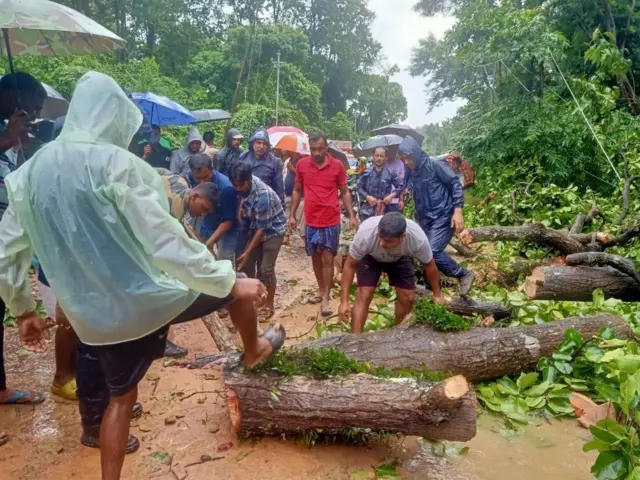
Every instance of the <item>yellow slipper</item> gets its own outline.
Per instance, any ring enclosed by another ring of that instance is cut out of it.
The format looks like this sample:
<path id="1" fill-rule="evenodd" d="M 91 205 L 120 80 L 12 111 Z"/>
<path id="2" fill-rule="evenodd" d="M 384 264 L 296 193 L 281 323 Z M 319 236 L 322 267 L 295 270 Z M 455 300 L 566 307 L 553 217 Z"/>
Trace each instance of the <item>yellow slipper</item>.
<path id="1" fill-rule="evenodd" d="M 50 390 L 52 393 L 61 397 L 68 400 L 75 401 L 77 400 L 77 396 L 76 392 L 77 390 L 77 386 L 76 379 L 74 378 L 63 386 L 59 387 L 53 384 L 51 385 Z"/>

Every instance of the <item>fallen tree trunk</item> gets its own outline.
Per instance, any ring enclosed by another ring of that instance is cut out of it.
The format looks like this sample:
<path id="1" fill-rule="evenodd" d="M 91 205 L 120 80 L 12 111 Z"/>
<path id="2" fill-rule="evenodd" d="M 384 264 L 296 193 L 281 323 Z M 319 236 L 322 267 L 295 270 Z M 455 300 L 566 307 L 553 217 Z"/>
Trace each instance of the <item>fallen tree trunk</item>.
<path id="1" fill-rule="evenodd" d="M 245 374 L 240 366 L 225 367 L 224 375 L 228 404 L 233 426 L 240 437 L 248 437 L 256 435 L 299 435 L 309 430 L 318 429 L 325 434 L 339 434 L 349 427 L 427 437 L 438 440 L 468 441 L 476 435 L 476 402 L 474 390 L 461 375 L 437 383 L 404 378 L 385 379 L 362 374 L 318 380 L 298 376 L 287 378 L 276 376 Z"/>
<path id="2" fill-rule="evenodd" d="M 600 252 L 584 252 L 586 253 L 573 254 L 566 257 L 566 264 L 569 266 L 577 266 L 581 265 L 594 266 L 609 266 L 634 279 L 637 284 L 640 284 L 640 273 L 636 269 L 634 262 L 627 258 Z"/>
<path id="3" fill-rule="evenodd" d="M 566 329 L 575 329 L 586 339 L 593 337 L 604 327 L 612 328 L 620 339 L 631 338 L 630 326 L 621 318 L 606 313 L 583 318 L 571 318 L 551 323 L 534 326 L 490 329 L 478 328 L 468 331 L 448 334 L 437 332 L 428 327 L 414 327 L 403 329 L 391 329 L 367 334 L 334 334 L 315 341 L 302 344 L 293 348 L 321 348 L 334 347 L 354 359 L 390 369 L 426 369 L 433 371 L 464 375 L 471 383 L 493 379 L 533 369 L 540 358 L 551 355 L 564 339 Z"/>
<path id="4" fill-rule="evenodd" d="M 202 317 L 202 320 L 217 346 L 220 352 L 232 352 L 238 349 L 237 348 L 234 336 L 230 333 L 223 319 L 222 319 L 215 313 Z"/>
<path id="5" fill-rule="evenodd" d="M 605 267 L 561 266 L 559 267 L 544 267 L 536 269 L 525 281 L 524 290 L 530 299 L 541 300 L 592 301 L 593 292 L 597 289 L 602 290 L 606 297 L 615 298 L 627 301 L 640 301 L 640 285 L 629 276 L 611 267 Z"/>
<path id="6" fill-rule="evenodd" d="M 465 230 L 460 235 L 460 240 L 464 245 L 468 245 L 479 242 L 494 241 L 527 241 L 550 246 L 558 250 L 564 254 L 579 253 L 587 250 L 585 245 L 573 238 L 566 232 L 548 228 L 541 224 L 525 224 L 525 225 L 509 227 L 497 226 L 479 227 Z"/>
<path id="7" fill-rule="evenodd" d="M 483 302 L 477 301 L 468 297 L 452 297 L 443 307 L 452 312 L 462 316 L 473 316 L 479 314 L 485 317 L 492 316 L 497 320 L 505 319 L 511 316 L 511 310 L 505 305 L 500 303 L 490 302 Z M 430 298 L 433 296 L 432 292 L 424 287 L 419 285 L 416 291 L 416 296 Z"/>

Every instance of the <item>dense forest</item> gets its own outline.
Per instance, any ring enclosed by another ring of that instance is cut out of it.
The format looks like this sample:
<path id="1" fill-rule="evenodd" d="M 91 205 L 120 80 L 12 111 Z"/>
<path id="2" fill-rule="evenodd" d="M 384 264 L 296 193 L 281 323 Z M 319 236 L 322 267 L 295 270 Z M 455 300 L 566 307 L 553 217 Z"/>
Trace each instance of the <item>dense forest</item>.
<path id="1" fill-rule="evenodd" d="M 234 109 L 234 126 L 247 134 L 260 125 L 269 124 L 275 115 L 276 73 L 274 62 L 281 52 L 281 86 L 280 123 L 295 125 L 306 130 L 321 129 L 334 138 L 355 140 L 369 133 L 372 128 L 404 119 L 407 113 L 407 103 L 400 85 L 389 80 L 398 67 L 384 67 L 387 63 L 380 53 L 381 47 L 372 37 L 371 30 L 374 14 L 368 9 L 366 0 L 271 0 L 267 1 L 203 0 L 65 0 L 61 2 L 87 15 L 127 40 L 127 46 L 112 56 L 55 58 L 23 57 L 17 59 L 17 68 L 31 73 L 69 98 L 79 76 L 91 69 L 109 74 L 125 87 L 137 91 L 150 91 L 168 96 L 190 109 L 207 108 Z M 182 129 L 172 129 L 171 140 L 180 143 Z M 219 134 L 226 125 L 218 124 Z"/>

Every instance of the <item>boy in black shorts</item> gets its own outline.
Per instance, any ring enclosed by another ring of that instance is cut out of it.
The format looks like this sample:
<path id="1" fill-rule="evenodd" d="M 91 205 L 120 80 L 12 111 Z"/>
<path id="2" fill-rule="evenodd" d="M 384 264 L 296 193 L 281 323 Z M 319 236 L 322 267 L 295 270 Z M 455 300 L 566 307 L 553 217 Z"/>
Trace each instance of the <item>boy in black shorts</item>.
<path id="1" fill-rule="evenodd" d="M 342 273 L 341 282 L 342 297 L 339 312 L 342 319 L 347 319 L 351 313 L 352 333 L 362 333 L 365 324 L 370 304 L 382 273 L 387 273 L 391 287 L 395 287 L 397 294 L 395 308 L 396 324 L 400 324 L 411 311 L 415 298 L 415 271 L 413 259 L 417 258 L 424 266 L 425 273 L 433 292 L 436 303 L 444 303 L 439 284 L 439 275 L 427 237 L 418 224 L 405 218 L 399 213 L 389 213 L 383 216 L 373 217 L 362 223 L 353 241 Z M 349 292 L 356 273 L 358 284 L 356 302 L 350 313 Z"/>

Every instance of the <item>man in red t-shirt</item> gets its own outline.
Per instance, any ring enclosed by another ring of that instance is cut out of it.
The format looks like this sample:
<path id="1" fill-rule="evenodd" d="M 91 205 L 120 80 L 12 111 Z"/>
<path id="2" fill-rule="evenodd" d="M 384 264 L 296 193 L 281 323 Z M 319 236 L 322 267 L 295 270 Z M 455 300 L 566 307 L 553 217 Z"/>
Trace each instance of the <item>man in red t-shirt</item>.
<path id="1" fill-rule="evenodd" d="M 311 156 L 303 158 L 297 162 L 295 185 L 292 196 L 291 213 L 289 220 L 289 227 L 294 230 L 296 223 L 295 215 L 303 192 L 304 194 L 304 211 L 306 223 L 305 243 L 307 255 L 312 257 L 313 268 L 319 287 L 319 293 L 310 303 L 321 303 L 321 312 L 324 317 L 332 314 L 329 295 L 333 280 L 334 258 L 338 251 L 340 236 L 340 211 L 339 192 L 349 215 L 351 228 L 356 230 L 357 224 L 351 195 L 348 189 L 345 167 L 341 162 L 328 155 L 328 141 L 326 135 L 319 133 L 309 135 Z"/>

